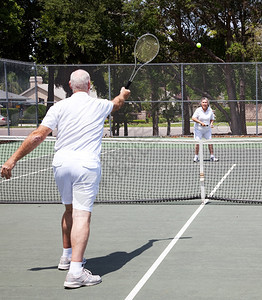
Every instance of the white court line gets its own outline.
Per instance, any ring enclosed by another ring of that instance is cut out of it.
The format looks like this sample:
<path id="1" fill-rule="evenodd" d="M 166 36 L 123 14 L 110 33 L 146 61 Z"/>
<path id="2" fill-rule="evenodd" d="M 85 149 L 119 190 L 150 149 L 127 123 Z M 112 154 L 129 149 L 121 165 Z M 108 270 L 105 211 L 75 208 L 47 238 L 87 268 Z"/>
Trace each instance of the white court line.
<path id="1" fill-rule="evenodd" d="M 219 182 L 213 190 L 208 196 L 209 197 L 213 196 L 215 192 L 216 192 L 219 187 L 224 181 L 234 168 L 236 165 L 237 164 L 233 164 L 229 170 L 228 171 Z"/>
<path id="2" fill-rule="evenodd" d="M 151 276 L 161 263 L 177 242 L 196 217 L 204 207 L 206 203 L 202 203 L 189 219 L 174 238 L 160 255 L 154 263 L 149 269 L 146 273 L 137 284 L 134 288 L 125 299 L 126 300 L 131 300 L 133 299 Z"/>
<path id="3" fill-rule="evenodd" d="M 21 177 L 26 177 L 36 174 L 43 172 L 45 172 L 53 168 L 51 167 L 47 167 L 49 168 L 44 169 L 29 173 L 14 177 L 12 177 L 9 179 L 5 179 L 0 182 L 0 184 L 4 183 L 5 182 L 9 182 L 13 180 L 23 178 Z"/>
<path id="4" fill-rule="evenodd" d="M 155 271 L 171 250 L 184 233 L 204 207 L 207 203 L 207 201 L 204 201 L 198 208 L 188 220 L 178 233 L 165 249 L 141 279 L 125 299 L 126 300 L 130 300 L 134 299 L 134 298 L 144 285 Z M 219 182 L 213 190 L 208 196 L 212 196 L 230 173 L 234 168 L 237 164 L 233 164 L 232 166 Z"/>

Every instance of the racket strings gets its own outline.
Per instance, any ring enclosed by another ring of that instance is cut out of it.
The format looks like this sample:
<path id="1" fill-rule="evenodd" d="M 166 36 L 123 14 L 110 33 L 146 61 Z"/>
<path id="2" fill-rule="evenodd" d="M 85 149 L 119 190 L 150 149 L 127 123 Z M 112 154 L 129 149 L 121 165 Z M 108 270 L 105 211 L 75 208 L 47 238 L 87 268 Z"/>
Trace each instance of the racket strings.
<path id="1" fill-rule="evenodd" d="M 159 49 L 159 45 L 158 41 L 155 37 L 150 35 L 146 35 L 145 37 L 139 40 L 136 46 L 135 52 L 135 56 L 137 60 L 141 63 L 146 63 L 151 61 L 155 58 L 158 53 Z"/>

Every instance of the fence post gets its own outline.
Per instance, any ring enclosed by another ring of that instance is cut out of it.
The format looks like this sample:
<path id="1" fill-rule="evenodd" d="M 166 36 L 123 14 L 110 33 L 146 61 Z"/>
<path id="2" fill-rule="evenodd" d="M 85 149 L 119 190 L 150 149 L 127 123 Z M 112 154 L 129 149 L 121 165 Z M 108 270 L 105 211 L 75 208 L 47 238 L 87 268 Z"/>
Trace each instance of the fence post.
<path id="1" fill-rule="evenodd" d="M 108 76 L 109 92 L 109 99 L 111 102 L 112 97 L 111 96 L 111 69 L 109 64 L 108 67 Z M 111 114 L 110 112 L 109 119 L 109 125 L 110 133 L 110 137 L 112 137 L 112 129 L 111 120 L 112 116 L 111 118 Z"/>
<path id="2" fill-rule="evenodd" d="M 182 126 L 182 135 L 184 135 L 185 134 L 184 129 L 184 77 L 183 79 L 184 75 L 184 72 L 183 63 L 181 63 L 181 110 Z"/>
<path id="3" fill-rule="evenodd" d="M 36 107 L 36 125 L 38 128 L 39 124 L 39 122 L 38 118 L 39 120 L 38 111 L 38 93 L 37 78 L 37 67 L 35 61 L 34 63 L 34 69 L 35 85 L 35 99 L 36 103 L 35 101 Z"/>
<path id="4" fill-rule="evenodd" d="M 9 112 L 9 105 L 8 90 L 7 76 L 6 63 L 4 60 L 4 70 L 5 82 L 6 98 L 6 103 L 7 119 L 7 124 L 8 132 L 8 136 L 10 136 L 10 126 L 9 121 L 10 123 L 9 119 L 10 121 Z"/>
<path id="5" fill-rule="evenodd" d="M 258 135 L 258 63 L 256 63 L 256 135 Z"/>

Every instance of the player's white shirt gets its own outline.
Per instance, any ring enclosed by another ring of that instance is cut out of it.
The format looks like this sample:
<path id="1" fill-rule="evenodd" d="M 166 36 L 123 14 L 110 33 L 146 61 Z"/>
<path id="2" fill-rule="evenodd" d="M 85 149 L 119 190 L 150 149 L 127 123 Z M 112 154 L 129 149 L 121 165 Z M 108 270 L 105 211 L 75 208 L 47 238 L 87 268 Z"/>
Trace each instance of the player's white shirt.
<path id="1" fill-rule="evenodd" d="M 100 162 L 101 143 L 103 132 L 104 121 L 111 112 L 113 108 L 113 104 L 111 101 L 100 99 L 90 97 L 86 92 L 77 92 L 70 97 L 60 101 L 50 108 L 42 122 L 41 125 L 48 127 L 53 130 L 57 127 L 57 137 L 55 145 L 56 154 L 54 159 L 58 164 L 60 160 L 73 158 L 84 159 L 87 161 Z"/>
<path id="2" fill-rule="evenodd" d="M 213 120 L 214 120 L 214 114 L 211 108 L 209 106 L 205 112 L 202 107 L 198 107 L 195 111 L 192 117 L 196 118 L 200 121 L 207 125 L 210 125 L 210 121 Z M 201 124 L 194 122 L 194 128 L 198 130 L 211 130 L 210 126 L 207 127 L 201 126 Z"/>

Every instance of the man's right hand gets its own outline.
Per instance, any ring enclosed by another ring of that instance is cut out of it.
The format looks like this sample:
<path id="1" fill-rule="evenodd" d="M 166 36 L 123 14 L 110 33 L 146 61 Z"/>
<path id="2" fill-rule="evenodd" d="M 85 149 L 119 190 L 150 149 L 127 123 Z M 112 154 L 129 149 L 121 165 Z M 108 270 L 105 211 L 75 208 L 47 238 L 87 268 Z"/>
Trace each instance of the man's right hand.
<path id="1" fill-rule="evenodd" d="M 126 87 L 122 87 L 120 91 L 120 95 L 122 95 L 126 101 L 128 99 L 131 93 L 131 91 L 130 90 L 125 88 Z"/>
<path id="2" fill-rule="evenodd" d="M 120 91 L 120 94 L 112 100 L 112 101 L 114 105 L 112 112 L 119 110 L 124 104 L 125 100 L 127 100 L 129 98 L 130 94 L 131 93 L 129 89 L 127 89 L 124 87 L 122 87 Z"/>

